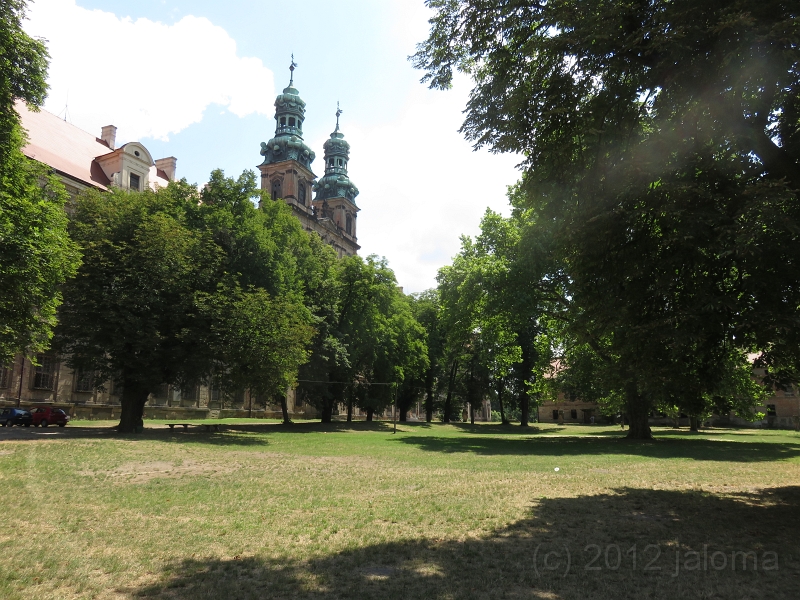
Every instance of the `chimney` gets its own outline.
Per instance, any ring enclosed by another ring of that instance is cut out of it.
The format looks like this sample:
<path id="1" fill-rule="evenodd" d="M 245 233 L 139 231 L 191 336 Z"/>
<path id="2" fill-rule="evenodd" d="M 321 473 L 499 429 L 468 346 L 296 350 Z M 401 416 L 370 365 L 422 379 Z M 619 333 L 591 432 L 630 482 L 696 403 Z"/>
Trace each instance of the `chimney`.
<path id="1" fill-rule="evenodd" d="M 175 181 L 177 158 L 173 157 L 168 157 L 155 160 L 155 166 L 166 174 L 168 181 Z"/>
<path id="2" fill-rule="evenodd" d="M 110 148 L 110 149 L 114 150 L 115 146 L 117 127 L 113 125 L 108 125 L 103 127 L 102 126 L 101 138 Z"/>

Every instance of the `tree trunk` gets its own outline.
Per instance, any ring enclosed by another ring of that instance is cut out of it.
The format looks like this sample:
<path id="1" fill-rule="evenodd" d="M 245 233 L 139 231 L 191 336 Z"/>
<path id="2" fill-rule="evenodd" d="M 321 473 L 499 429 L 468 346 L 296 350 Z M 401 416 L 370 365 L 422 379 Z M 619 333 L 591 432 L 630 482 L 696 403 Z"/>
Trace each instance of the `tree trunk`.
<path id="1" fill-rule="evenodd" d="M 399 421 L 402 422 L 407 422 L 407 418 L 408 408 L 400 407 L 398 407 L 399 415 Z"/>
<path id="2" fill-rule="evenodd" d="M 505 416 L 503 400 L 503 395 L 505 386 L 505 382 L 503 378 L 500 378 L 497 383 L 497 388 L 498 402 L 500 411 L 501 419 L 501 424 L 505 425 L 509 424 Z"/>
<path id="3" fill-rule="evenodd" d="M 425 402 L 426 422 L 431 424 L 433 416 L 433 386 L 434 378 L 432 369 L 430 369 L 426 376 L 426 398 Z"/>
<path id="4" fill-rule="evenodd" d="M 452 407 L 452 396 L 457 370 L 457 360 L 454 360 L 452 364 L 448 385 L 448 390 L 444 408 L 444 413 L 443 422 L 450 423 Z"/>
<path id="5" fill-rule="evenodd" d="M 285 394 L 280 394 L 280 403 L 283 419 L 283 424 L 291 424 L 291 421 L 289 417 L 287 399 Z"/>
<path id="6" fill-rule="evenodd" d="M 629 425 L 628 439 L 645 440 L 649 440 L 653 438 L 649 424 L 650 408 L 649 404 L 639 393 L 635 383 L 631 383 L 626 386 L 626 408 Z"/>
<path id="7" fill-rule="evenodd" d="M 521 427 L 529 427 L 529 398 L 528 394 L 527 389 L 523 389 L 521 393 L 519 398 L 521 411 L 520 424 Z"/>
<path id="8" fill-rule="evenodd" d="M 347 402 L 347 422 L 350 423 L 352 422 L 353 410 L 353 403 L 352 396 L 349 396 Z"/>
<path id="9" fill-rule="evenodd" d="M 121 404 L 122 410 L 119 423 L 116 429 L 121 433 L 136 433 L 138 429 L 143 427 L 143 411 L 149 395 L 149 390 L 137 385 L 131 381 L 123 381 L 123 393 L 121 399 Z"/>
<path id="10" fill-rule="evenodd" d="M 374 408 L 370 407 L 369 406 L 366 410 L 366 421 L 369 422 L 373 422 Z"/>
<path id="11" fill-rule="evenodd" d="M 332 423 L 332 417 L 333 399 L 325 398 L 323 402 L 321 413 L 321 423 Z"/>
<path id="12" fill-rule="evenodd" d="M 695 432 L 699 432 L 699 420 L 697 416 L 690 416 L 690 431 Z"/>

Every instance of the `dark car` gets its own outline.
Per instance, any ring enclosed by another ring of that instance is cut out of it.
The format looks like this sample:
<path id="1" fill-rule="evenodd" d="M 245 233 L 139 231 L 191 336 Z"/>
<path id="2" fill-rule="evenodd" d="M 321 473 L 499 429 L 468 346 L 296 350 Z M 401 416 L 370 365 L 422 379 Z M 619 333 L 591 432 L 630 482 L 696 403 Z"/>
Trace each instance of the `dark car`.
<path id="1" fill-rule="evenodd" d="M 29 427 L 32 423 L 32 416 L 30 412 L 26 410 L 14 408 L 5 408 L 0 415 L 0 422 L 3 426 L 10 427 L 14 425 L 22 425 Z"/>
<path id="2" fill-rule="evenodd" d="M 71 418 L 61 409 L 51 407 L 37 408 L 32 415 L 32 423 L 34 427 L 47 427 L 51 424 L 56 424 L 60 427 L 64 427 Z"/>

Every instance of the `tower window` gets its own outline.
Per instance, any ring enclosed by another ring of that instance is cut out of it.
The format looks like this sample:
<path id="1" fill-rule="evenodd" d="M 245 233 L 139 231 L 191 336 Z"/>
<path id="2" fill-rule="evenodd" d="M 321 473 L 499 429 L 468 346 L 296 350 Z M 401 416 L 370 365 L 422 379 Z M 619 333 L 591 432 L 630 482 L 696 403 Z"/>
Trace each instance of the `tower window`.
<path id="1" fill-rule="evenodd" d="M 330 159 L 329 164 L 330 166 L 334 166 L 335 162 L 334 163 L 334 159 Z"/>
<path id="2" fill-rule="evenodd" d="M 273 180 L 271 188 L 271 196 L 274 201 L 282 197 L 282 186 L 280 180 Z"/>
<path id="3" fill-rule="evenodd" d="M 350 235 L 352 235 L 352 218 L 349 214 L 346 217 L 346 233 Z"/>
<path id="4" fill-rule="evenodd" d="M 280 126 L 282 126 L 282 127 L 286 125 L 286 119 L 285 117 L 281 117 L 280 120 Z"/>
<path id="5" fill-rule="evenodd" d="M 289 120 L 289 126 L 294 127 L 296 122 L 294 117 L 290 117 Z"/>
<path id="6" fill-rule="evenodd" d="M 342 166 L 343 162 L 342 159 L 337 159 L 337 164 L 338 166 Z"/>
<path id="7" fill-rule="evenodd" d="M 300 183 L 299 185 L 298 192 L 298 197 L 299 201 L 302 205 L 306 205 L 306 187 L 304 183 Z"/>

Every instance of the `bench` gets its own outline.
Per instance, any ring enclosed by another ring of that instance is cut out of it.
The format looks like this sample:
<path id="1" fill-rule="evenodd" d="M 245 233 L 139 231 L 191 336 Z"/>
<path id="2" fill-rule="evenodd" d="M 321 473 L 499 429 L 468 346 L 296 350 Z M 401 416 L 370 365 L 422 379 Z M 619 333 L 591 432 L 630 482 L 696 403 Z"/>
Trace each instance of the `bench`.
<path id="1" fill-rule="evenodd" d="M 204 423 L 196 425 L 204 427 L 206 431 L 214 431 L 221 432 L 220 424 L 216 423 Z M 196 424 L 184 423 L 167 423 L 170 429 L 174 429 L 175 426 L 183 426 L 184 430 L 188 430 L 188 426 Z"/>

